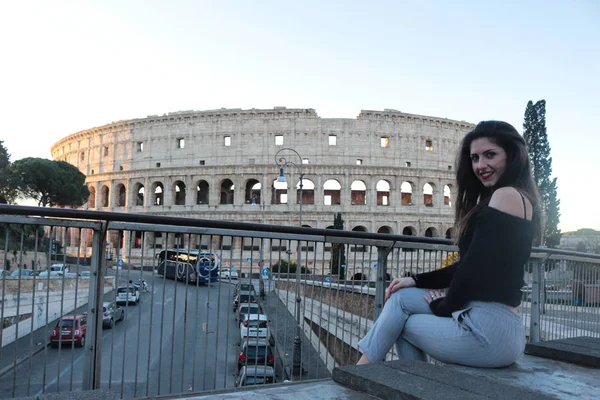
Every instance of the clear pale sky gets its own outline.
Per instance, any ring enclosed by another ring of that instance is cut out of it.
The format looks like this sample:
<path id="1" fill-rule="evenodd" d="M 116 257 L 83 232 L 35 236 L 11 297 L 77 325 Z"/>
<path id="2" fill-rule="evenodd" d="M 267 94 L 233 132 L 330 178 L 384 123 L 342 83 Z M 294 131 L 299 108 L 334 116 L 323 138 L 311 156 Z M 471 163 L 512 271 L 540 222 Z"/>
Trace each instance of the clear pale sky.
<path id="1" fill-rule="evenodd" d="M 393 108 L 405 112 L 476 122 L 485 119 L 507 120 L 521 131 L 527 101 L 547 100 L 547 127 L 561 207 L 561 229 L 600 228 L 598 130 L 600 82 L 600 2 L 595 0 L 553 1 L 354 1 L 114 1 L 52 1 L 1 1 L 0 6 L 0 104 L 3 117 L 0 134 L 14 161 L 26 157 L 50 157 L 50 146 L 66 135 L 115 121 L 183 110 L 226 108 L 271 108 L 275 106 L 314 108 L 321 117 L 355 118 L 361 109 Z"/>

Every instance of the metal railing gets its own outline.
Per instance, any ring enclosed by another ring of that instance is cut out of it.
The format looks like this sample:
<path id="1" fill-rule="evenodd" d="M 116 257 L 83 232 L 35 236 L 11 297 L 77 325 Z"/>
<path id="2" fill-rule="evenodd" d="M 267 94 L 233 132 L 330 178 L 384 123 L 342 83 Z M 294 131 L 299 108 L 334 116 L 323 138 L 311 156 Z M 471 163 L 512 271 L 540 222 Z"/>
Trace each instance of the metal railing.
<path id="1" fill-rule="evenodd" d="M 4 271 L 1 280 L 0 397 L 22 397 L 52 392 L 102 388 L 114 391 L 124 398 L 138 398 L 222 389 L 243 390 L 242 384 L 321 379 L 330 376 L 333 367 L 355 363 L 359 357 L 357 342 L 369 330 L 382 308 L 387 282 L 393 278 L 443 267 L 457 259 L 456 248 L 446 239 L 141 215 L 0 205 L 1 262 Z M 526 269 L 521 310 L 530 342 L 577 336 L 600 336 L 600 256 L 535 248 Z M 244 324 L 233 311 L 234 294 L 239 282 L 254 284 L 256 301 L 267 321 Z M 118 292 L 145 280 L 149 289 L 119 307 L 114 307 Z M 161 252 L 175 248 L 173 280 L 159 267 Z M 192 256 L 209 259 L 207 270 L 199 270 L 197 261 L 181 261 Z M 52 264 L 68 264 L 69 271 L 49 271 Z M 209 278 L 210 269 L 228 272 L 217 280 Z M 259 348 L 241 337 L 248 333 L 265 347 Z M 18 268 L 37 271 L 33 276 L 14 272 Z M 301 265 L 297 267 L 294 255 L 301 252 Z M 229 271 L 233 268 L 240 275 L 235 280 Z"/>

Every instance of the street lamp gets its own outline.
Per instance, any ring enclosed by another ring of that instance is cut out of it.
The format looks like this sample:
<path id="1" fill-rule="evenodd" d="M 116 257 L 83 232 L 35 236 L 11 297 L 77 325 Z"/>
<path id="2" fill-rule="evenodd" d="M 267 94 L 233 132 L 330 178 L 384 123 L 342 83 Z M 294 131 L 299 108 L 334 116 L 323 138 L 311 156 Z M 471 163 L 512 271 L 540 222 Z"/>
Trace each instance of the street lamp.
<path id="1" fill-rule="evenodd" d="M 302 158 L 296 150 L 289 148 L 283 148 L 276 153 L 275 160 L 280 170 L 277 182 L 286 183 L 287 181 L 284 175 L 284 168 L 290 165 L 297 167 L 300 173 L 299 190 L 300 188 L 299 211 L 299 226 L 302 227 L 303 184 L 304 174 L 302 168 Z M 298 374 L 302 374 L 301 361 L 301 298 L 300 294 L 301 272 L 301 251 L 300 240 L 298 240 L 297 253 L 296 280 L 296 300 L 295 315 L 297 324 L 296 331 L 296 335 L 294 339 L 293 360 L 293 371 Z M 283 152 L 288 152 L 294 154 L 299 158 L 300 162 L 296 163 L 287 159 L 283 156 L 278 155 Z"/>

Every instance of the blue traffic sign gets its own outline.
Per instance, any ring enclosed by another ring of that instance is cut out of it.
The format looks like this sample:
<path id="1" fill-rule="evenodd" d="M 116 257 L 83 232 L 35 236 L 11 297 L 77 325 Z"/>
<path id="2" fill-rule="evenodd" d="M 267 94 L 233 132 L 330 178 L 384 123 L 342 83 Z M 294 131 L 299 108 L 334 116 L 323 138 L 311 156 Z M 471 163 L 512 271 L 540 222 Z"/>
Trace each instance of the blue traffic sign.
<path id="1" fill-rule="evenodd" d="M 124 263 L 123 259 L 119 259 L 117 262 L 117 266 L 120 267 L 121 267 L 125 264 Z"/>
<path id="2" fill-rule="evenodd" d="M 246 261 L 248 264 L 251 263 L 251 259 L 252 258 L 248 257 L 247 256 Z"/>
<path id="3" fill-rule="evenodd" d="M 262 277 L 267 278 L 269 275 L 269 269 L 265 268 L 261 270 L 261 273 Z"/>

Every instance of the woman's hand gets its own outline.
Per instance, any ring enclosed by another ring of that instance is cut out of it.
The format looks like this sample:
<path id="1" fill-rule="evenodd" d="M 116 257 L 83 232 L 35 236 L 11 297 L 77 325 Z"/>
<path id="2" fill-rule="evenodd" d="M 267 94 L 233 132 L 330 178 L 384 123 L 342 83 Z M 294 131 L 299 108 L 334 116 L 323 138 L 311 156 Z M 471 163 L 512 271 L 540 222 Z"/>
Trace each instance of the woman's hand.
<path id="1" fill-rule="evenodd" d="M 445 297 L 446 293 L 445 295 L 444 291 L 438 290 L 429 290 L 429 296 L 425 295 L 423 295 L 424 298 L 429 304 L 436 299 Z"/>
<path id="2" fill-rule="evenodd" d="M 404 288 L 415 287 L 417 282 L 411 277 L 404 277 L 402 278 L 397 278 L 392 281 L 389 286 L 387 290 L 384 302 L 388 300 L 393 293 L 400 289 Z"/>

